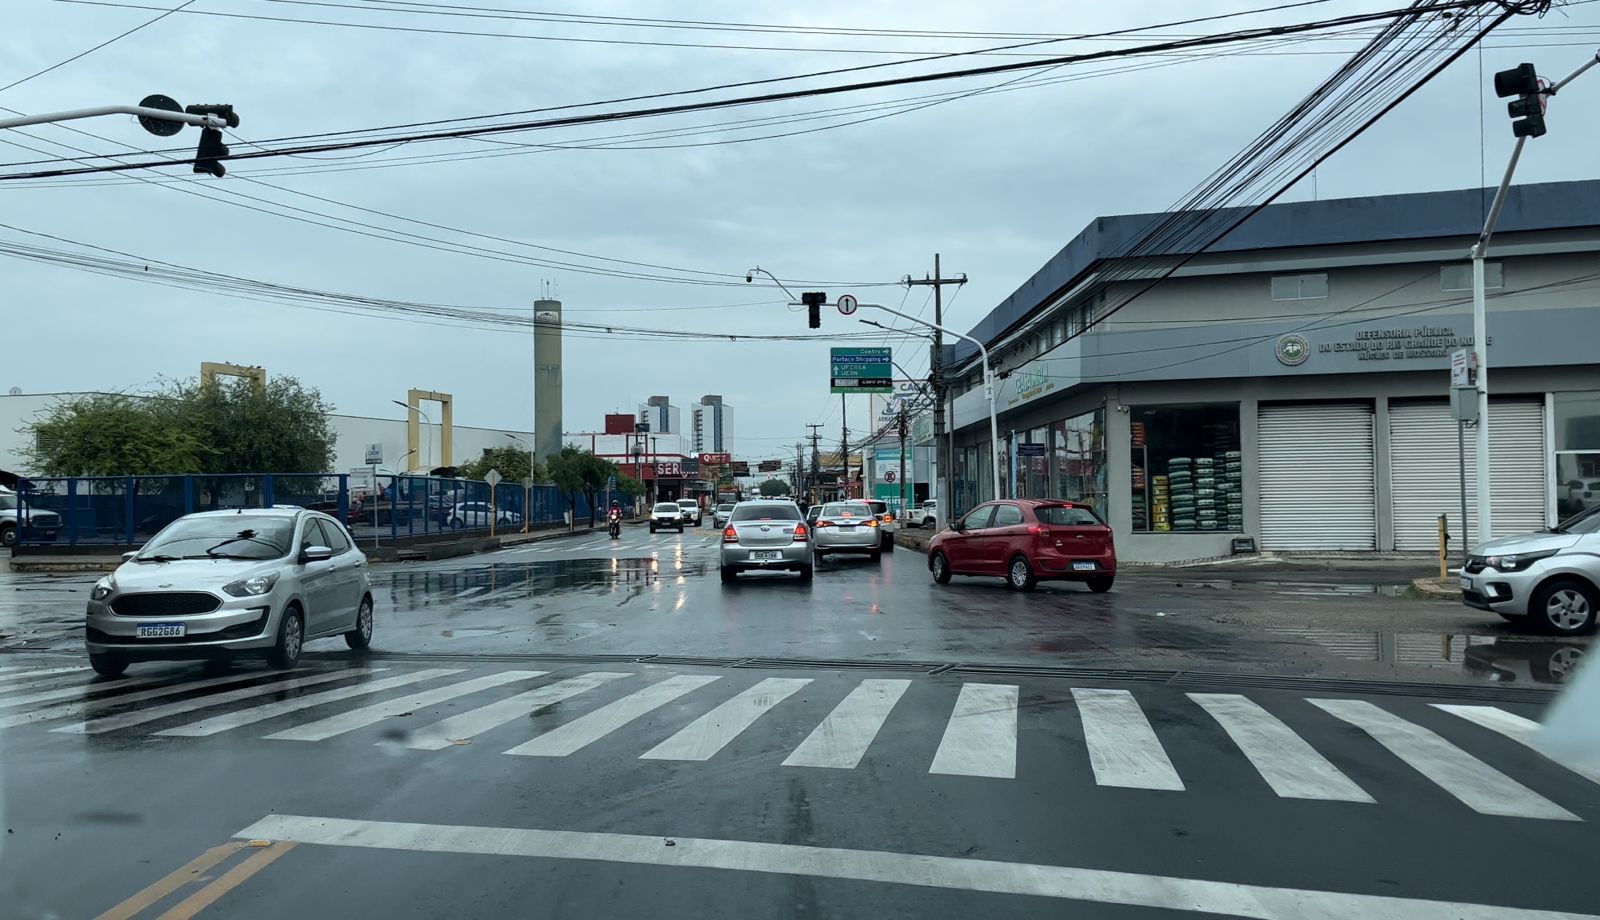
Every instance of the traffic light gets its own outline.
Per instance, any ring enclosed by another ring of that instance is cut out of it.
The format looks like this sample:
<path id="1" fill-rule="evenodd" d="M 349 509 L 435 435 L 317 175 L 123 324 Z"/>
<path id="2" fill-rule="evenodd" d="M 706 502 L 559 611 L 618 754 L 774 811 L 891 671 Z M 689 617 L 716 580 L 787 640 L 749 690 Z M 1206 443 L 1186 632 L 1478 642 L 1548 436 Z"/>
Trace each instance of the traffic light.
<path id="1" fill-rule="evenodd" d="M 208 173 L 219 178 L 225 175 L 226 169 L 219 160 L 230 154 L 229 147 L 223 143 L 220 128 L 202 128 L 201 138 L 196 153 L 193 169 L 195 173 Z M 239 126 L 239 119 L 231 104 L 196 104 L 185 107 L 185 113 L 200 115 L 215 115 L 221 117 L 229 128 Z"/>
<path id="2" fill-rule="evenodd" d="M 808 307 L 808 327 L 814 329 L 820 328 L 820 307 L 826 303 L 826 292 L 803 292 L 802 297 L 802 303 Z"/>
<path id="3" fill-rule="evenodd" d="M 1530 63 L 1522 63 L 1515 68 L 1498 72 L 1494 76 L 1495 91 L 1498 97 L 1518 96 L 1507 105 L 1508 114 L 1513 120 L 1513 136 L 1518 137 L 1538 137 L 1547 133 L 1544 118 L 1546 100 L 1544 90 L 1546 85 L 1537 75 L 1534 65 Z"/>

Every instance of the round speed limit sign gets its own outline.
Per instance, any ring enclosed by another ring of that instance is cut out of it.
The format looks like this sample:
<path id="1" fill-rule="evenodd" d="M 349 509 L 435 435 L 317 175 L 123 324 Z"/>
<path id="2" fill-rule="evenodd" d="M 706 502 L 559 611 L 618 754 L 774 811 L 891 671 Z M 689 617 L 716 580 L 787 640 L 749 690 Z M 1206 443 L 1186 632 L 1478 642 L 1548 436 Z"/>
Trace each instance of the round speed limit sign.
<path id="1" fill-rule="evenodd" d="M 854 295 L 844 294 L 839 297 L 837 303 L 837 308 L 840 313 L 847 316 L 854 314 L 857 310 L 859 305 L 857 299 Z"/>

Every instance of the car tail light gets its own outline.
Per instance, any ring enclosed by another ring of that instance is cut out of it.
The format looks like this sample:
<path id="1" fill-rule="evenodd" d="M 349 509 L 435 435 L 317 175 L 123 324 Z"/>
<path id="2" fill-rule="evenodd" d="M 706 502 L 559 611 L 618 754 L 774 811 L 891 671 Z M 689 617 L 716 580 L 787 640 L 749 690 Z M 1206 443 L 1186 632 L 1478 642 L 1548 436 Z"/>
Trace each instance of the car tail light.
<path id="1" fill-rule="evenodd" d="M 797 523 L 793 533 L 793 539 L 797 541 L 803 541 L 808 539 L 809 532 L 804 523 Z"/>
<path id="2" fill-rule="evenodd" d="M 872 527 L 879 527 L 879 522 L 876 518 L 872 518 L 867 521 L 867 526 Z"/>
<path id="3" fill-rule="evenodd" d="M 1038 536 L 1044 536 L 1048 534 L 1048 530 L 1045 526 L 1037 524 L 1030 524 L 1028 527 L 1028 531 L 1031 535 Z"/>
<path id="4" fill-rule="evenodd" d="M 834 522 L 820 519 L 814 524 L 819 528 L 836 526 Z"/>
<path id="5" fill-rule="evenodd" d="M 723 532 L 723 542 L 727 543 L 731 542 L 738 543 L 738 536 L 737 531 L 731 526 L 727 526 Z"/>
<path id="6" fill-rule="evenodd" d="M 884 523 L 890 523 L 894 522 L 895 518 L 893 512 L 886 512 L 883 517 Z"/>

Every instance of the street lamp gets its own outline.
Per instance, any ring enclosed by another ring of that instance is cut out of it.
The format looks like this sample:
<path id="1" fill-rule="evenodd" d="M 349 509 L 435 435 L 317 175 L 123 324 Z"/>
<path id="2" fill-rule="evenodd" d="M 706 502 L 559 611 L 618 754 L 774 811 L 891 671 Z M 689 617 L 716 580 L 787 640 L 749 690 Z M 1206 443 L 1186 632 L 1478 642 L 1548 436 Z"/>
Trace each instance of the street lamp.
<path id="1" fill-rule="evenodd" d="M 431 462 L 432 453 L 431 444 L 432 421 L 428 414 L 419 407 L 397 400 L 390 400 L 396 405 L 419 414 L 426 423 L 427 442 L 427 449 L 425 455 L 421 458 L 423 463 L 423 469 L 426 470 Z"/>

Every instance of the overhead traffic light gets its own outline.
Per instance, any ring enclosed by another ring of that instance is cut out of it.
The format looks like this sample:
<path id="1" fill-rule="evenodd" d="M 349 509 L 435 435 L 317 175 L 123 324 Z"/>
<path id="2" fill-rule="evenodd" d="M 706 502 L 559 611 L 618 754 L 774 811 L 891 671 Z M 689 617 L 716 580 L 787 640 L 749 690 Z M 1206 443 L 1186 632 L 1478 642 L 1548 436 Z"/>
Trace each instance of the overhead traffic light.
<path id="1" fill-rule="evenodd" d="M 814 329 L 820 328 L 820 307 L 826 303 L 826 292 L 804 292 L 801 296 L 802 303 L 808 307 L 808 327 Z"/>
<path id="2" fill-rule="evenodd" d="M 203 128 L 192 170 L 197 173 L 207 173 L 219 178 L 225 175 L 226 170 L 220 161 L 231 153 L 223 141 L 220 128 Z M 231 104 L 197 104 L 185 107 L 186 113 L 200 115 L 215 115 L 221 117 L 229 128 L 239 126 L 239 119 Z"/>
<path id="3" fill-rule="evenodd" d="M 1543 136 L 1547 131 L 1544 119 L 1547 83 L 1538 77 L 1534 66 L 1530 63 L 1523 63 L 1514 68 L 1494 74 L 1494 87 L 1498 97 L 1518 96 L 1507 105 L 1508 114 L 1513 120 L 1513 135 L 1518 138 Z"/>

